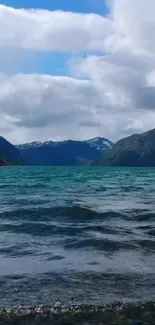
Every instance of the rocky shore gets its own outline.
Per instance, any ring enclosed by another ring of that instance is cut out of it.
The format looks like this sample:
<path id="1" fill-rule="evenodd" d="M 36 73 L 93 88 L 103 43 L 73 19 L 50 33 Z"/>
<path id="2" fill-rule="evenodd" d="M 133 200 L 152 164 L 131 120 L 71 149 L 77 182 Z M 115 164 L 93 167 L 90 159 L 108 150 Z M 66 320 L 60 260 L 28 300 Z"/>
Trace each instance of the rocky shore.
<path id="1" fill-rule="evenodd" d="M 47 307 L 45 306 L 25 308 L 20 307 L 12 308 L 5 308 L 0 309 L 0 324 L 11 325 L 15 324 L 16 325 L 59 325 L 57 324 L 64 325 L 74 325 L 74 324 L 78 325 L 83 324 L 87 325 L 91 324 L 95 325 L 99 325 L 103 324 L 108 325 L 141 325 L 139 324 L 148 325 L 154 325 L 155 321 L 155 303 L 149 302 L 151 303 L 139 304 L 124 304 L 124 305 L 117 303 L 110 306 L 105 305 L 103 306 L 79 306 L 65 307 L 61 306 Z"/>

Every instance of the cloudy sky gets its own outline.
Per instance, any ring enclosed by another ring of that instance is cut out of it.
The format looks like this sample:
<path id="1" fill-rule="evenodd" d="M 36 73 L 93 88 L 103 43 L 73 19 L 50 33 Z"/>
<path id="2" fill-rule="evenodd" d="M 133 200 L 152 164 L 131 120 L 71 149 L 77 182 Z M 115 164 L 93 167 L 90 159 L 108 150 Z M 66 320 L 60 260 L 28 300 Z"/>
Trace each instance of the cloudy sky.
<path id="1" fill-rule="evenodd" d="M 96 136 L 103 136 L 115 141 L 132 133 L 144 131 L 155 127 L 155 0 L 5 0 L 0 0 L 0 134 L 5 137 L 13 143 L 19 143 L 36 140 L 84 139 Z"/>

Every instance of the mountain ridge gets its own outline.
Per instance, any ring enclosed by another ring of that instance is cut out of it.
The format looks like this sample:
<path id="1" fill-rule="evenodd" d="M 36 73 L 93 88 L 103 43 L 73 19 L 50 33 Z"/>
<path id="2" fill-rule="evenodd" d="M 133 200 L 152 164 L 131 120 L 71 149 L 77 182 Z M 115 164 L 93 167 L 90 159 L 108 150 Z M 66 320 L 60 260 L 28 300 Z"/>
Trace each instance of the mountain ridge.
<path id="1" fill-rule="evenodd" d="M 36 141 L 15 146 L 20 150 L 22 154 L 25 158 L 25 163 L 32 165 L 87 165 L 92 161 L 101 157 L 102 153 L 108 150 L 112 146 L 112 142 L 104 138 L 95 137 L 97 138 L 82 141 L 74 140 L 68 140 L 53 142 L 55 141 L 48 141 L 44 142 Z M 96 140 L 94 144 L 94 139 Z"/>
<path id="2" fill-rule="evenodd" d="M 4 138 L 5 137 L 0 136 L 0 166 L 15 165 L 19 165 L 23 163 L 23 158 L 22 154 L 18 148 L 17 148 Z"/>
<path id="3" fill-rule="evenodd" d="M 94 162 L 90 165 L 97 166 L 112 166 L 141 167 L 154 167 L 155 165 L 155 129 L 154 129 L 147 131 L 140 134 L 134 134 L 122 139 L 121 139 L 114 144 L 111 150 L 108 151 L 102 158 L 97 161 Z"/>
<path id="4" fill-rule="evenodd" d="M 43 145 L 47 145 L 45 146 L 56 144 L 62 144 L 72 142 L 76 143 L 77 142 L 83 143 L 87 143 L 92 147 L 97 149 L 98 150 L 103 151 L 108 149 L 112 147 L 113 144 L 112 141 L 111 141 L 106 138 L 100 137 L 97 137 L 86 140 L 73 140 L 71 139 L 59 141 L 53 141 L 51 140 L 42 142 L 40 141 L 33 141 L 28 143 L 20 144 L 16 145 L 17 148 L 22 149 L 28 148 L 31 147 L 39 147 Z"/>
<path id="5" fill-rule="evenodd" d="M 21 164 L 22 165 L 29 165 L 62 166 L 69 165 L 73 166 L 78 165 L 107 166 L 146 167 L 155 167 L 155 128 L 146 132 L 139 134 L 134 134 L 122 139 L 121 139 L 114 144 L 105 138 L 98 137 L 91 139 L 80 141 L 70 140 L 58 141 L 60 142 L 48 141 L 44 142 L 36 141 L 21 145 L 14 146 L 4 138 L 0 137 L 0 166 Z"/>
<path id="6" fill-rule="evenodd" d="M 86 139 L 86 141 L 65 140 L 57 142 L 51 141 L 46 141 L 42 143 L 41 141 L 35 141 L 21 145 L 13 145 L 3 137 L 0 137 L 0 166 L 15 165 L 26 165 L 39 166 L 43 165 L 48 166 L 59 166 L 65 165 L 69 166 L 80 165 L 88 165 L 92 161 L 100 158 L 103 152 L 107 151 L 111 143 L 110 141 L 104 144 L 102 138 L 98 138 L 98 145 L 99 149 L 96 148 L 96 141 L 94 146 L 90 139 L 88 144 Z M 102 141 L 102 146 L 100 145 Z"/>
<path id="7" fill-rule="evenodd" d="M 106 138 L 98 137 L 96 137 L 91 139 L 85 140 L 83 141 L 87 143 L 91 145 L 89 146 L 96 148 L 97 150 L 104 151 L 108 149 L 108 150 L 112 148 L 113 144 L 111 141 Z"/>

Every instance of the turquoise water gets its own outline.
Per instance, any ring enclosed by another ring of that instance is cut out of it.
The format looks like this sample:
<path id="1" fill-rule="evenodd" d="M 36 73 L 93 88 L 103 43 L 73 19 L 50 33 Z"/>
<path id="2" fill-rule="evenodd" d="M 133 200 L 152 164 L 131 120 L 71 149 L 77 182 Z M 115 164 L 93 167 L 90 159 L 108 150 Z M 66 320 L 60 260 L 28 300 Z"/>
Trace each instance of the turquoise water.
<path id="1" fill-rule="evenodd" d="M 0 296 L 0 306 L 28 306 L 44 304 L 55 305 L 81 305 L 86 304 L 97 305 L 119 301 L 121 303 L 155 301 L 155 169 L 125 168 L 63 167 L 10 167 L 0 169 L 0 283 L 1 287 Z"/>

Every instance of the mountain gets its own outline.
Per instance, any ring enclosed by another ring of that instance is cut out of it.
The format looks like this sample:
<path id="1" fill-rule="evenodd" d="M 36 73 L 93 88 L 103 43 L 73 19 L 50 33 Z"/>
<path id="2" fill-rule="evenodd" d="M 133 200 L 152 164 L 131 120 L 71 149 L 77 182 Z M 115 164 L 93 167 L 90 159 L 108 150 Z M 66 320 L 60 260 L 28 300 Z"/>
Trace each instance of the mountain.
<path id="1" fill-rule="evenodd" d="M 93 160 L 95 156 L 96 157 L 101 157 L 101 152 L 95 148 L 92 147 L 87 143 L 83 141 L 78 141 L 68 140 L 66 141 L 58 142 L 54 143 L 54 146 L 56 146 L 63 150 L 70 152 L 78 161 L 89 162 Z"/>
<path id="2" fill-rule="evenodd" d="M 154 129 L 141 134 L 133 134 L 133 135 L 126 138 L 120 140 L 115 144 L 113 146 L 111 150 L 105 154 L 102 158 L 97 161 L 93 162 L 92 165 L 105 166 L 131 166 L 154 167 L 155 165 L 155 129 Z"/>
<path id="3" fill-rule="evenodd" d="M 70 152 L 63 150 L 62 151 L 59 147 L 42 145 L 37 147 L 38 146 L 30 146 L 29 148 L 28 144 L 25 148 L 20 149 L 21 152 L 24 158 L 24 164 L 26 165 L 39 166 L 54 166 L 61 165 L 65 166 L 72 165 L 76 165 L 77 161 L 75 157 L 70 154 Z"/>
<path id="4" fill-rule="evenodd" d="M 39 141 L 33 141 L 35 142 L 27 143 L 15 146 L 19 149 L 24 149 L 35 148 L 39 147 L 43 145 L 43 143 Z"/>
<path id="5" fill-rule="evenodd" d="M 0 136 L 0 166 L 14 165 L 18 165 L 23 163 L 23 158 L 22 154 L 19 149 L 14 146 L 4 138 Z"/>
<path id="6" fill-rule="evenodd" d="M 91 161 L 100 159 L 103 152 L 107 150 L 110 142 L 106 144 L 107 139 L 97 138 L 86 141 L 75 141 L 71 140 L 58 142 L 48 141 L 43 143 L 38 141 L 15 146 L 2 137 L 0 137 L 0 166 L 15 165 L 30 165 L 39 166 L 43 165 L 47 166 L 56 165 L 69 165 L 73 166 L 76 165 L 85 165 L 90 164 Z"/>
<path id="7" fill-rule="evenodd" d="M 92 165 L 103 166 L 132 166 L 155 167 L 155 129 L 154 129 L 141 134 L 136 134 L 120 140 L 114 145 L 108 140 L 103 138 L 96 138 L 84 141 L 75 141 L 71 140 L 58 142 L 49 141 L 42 143 L 38 141 L 17 146 L 14 146 L 1 136 L 0 138 L 0 166 L 11 165 L 16 165 L 20 164 L 25 165 L 49 165 L 47 166 L 56 165 L 85 165 L 89 164 L 93 161 Z"/>
<path id="8" fill-rule="evenodd" d="M 101 152 L 103 152 L 111 149 L 113 145 L 113 143 L 109 140 L 105 138 L 97 137 L 95 137 L 95 138 L 87 140 L 84 141 L 89 144 L 91 147 L 96 149 L 100 151 Z"/>
<path id="9" fill-rule="evenodd" d="M 101 157 L 103 150 L 99 150 L 88 143 L 84 141 L 80 141 L 66 140 L 68 141 L 55 142 L 51 141 L 47 141 L 43 143 L 37 141 L 16 146 L 21 152 L 25 160 L 25 164 L 32 165 L 84 165 L 89 163 L 92 161 Z"/>

